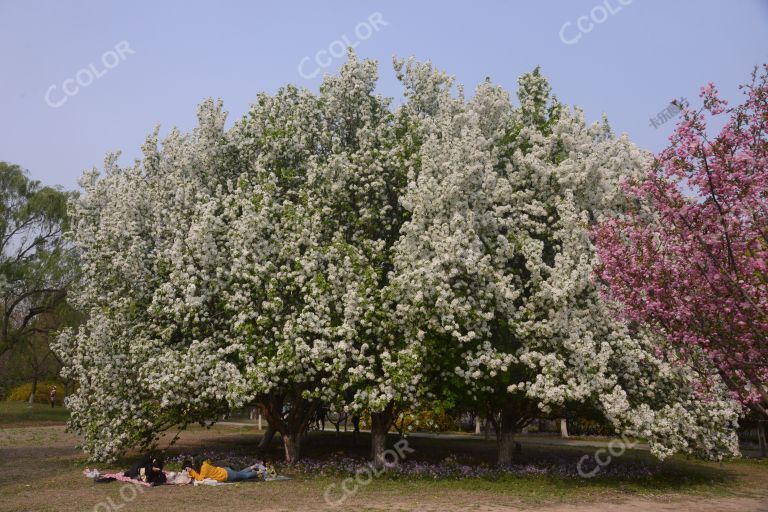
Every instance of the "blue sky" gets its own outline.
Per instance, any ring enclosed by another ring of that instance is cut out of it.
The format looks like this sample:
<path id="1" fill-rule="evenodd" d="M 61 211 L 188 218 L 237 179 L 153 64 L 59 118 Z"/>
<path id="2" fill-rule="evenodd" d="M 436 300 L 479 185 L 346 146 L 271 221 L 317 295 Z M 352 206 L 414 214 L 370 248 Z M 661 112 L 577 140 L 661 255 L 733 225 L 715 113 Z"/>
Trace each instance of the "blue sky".
<path id="1" fill-rule="evenodd" d="M 101 166 L 106 152 L 123 150 L 123 164 L 138 156 L 142 141 L 158 122 L 165 134 L 172 125 L 188 130 L 194 124 L 196 105 L 207 96 L 223 99 L 231 121 L 245 113 L 259 91 L 271 92 L 289 82 L 317 90 L 324 72 L 336 72 L 344 59 L 333 56 L 345 42 L 353 43 L 359 56 L 380 61 L 380 92 L 394 97 L 401 94 L 390 65 L 393 56 L 430 60 L 471 90 L 487 76 L 514 92 L 517 76 L 540 65 L 561 101 L 582 107 L 591 121 L 605 113 L 616 133 L 626 132 L 638 145 L 656 152 L 663 147 L 673 127 L 673 121 L 654 128 L 649 121 L 674 98 L 684 97 L 695 102 L 700 86 L 712 80 L 727 98 L 738 99 L 737 85 L 747 80 L 754 65 L 768 62 L 768 1 L 648 0 L 500 1 L 277 2 L 213 1 L 72 1 L 0 0 L 0 160 L 20 164 L 36 179 L 74 189 L 82 170 Z"/>

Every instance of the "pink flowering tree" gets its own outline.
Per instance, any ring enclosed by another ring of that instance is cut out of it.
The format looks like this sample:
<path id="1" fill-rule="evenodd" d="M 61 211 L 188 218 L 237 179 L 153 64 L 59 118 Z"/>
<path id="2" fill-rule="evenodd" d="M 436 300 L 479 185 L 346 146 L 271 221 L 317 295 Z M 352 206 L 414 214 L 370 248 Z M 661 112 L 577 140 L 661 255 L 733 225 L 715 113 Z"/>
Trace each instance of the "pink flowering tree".
<path id="1" fill-rule="evenodd" d="M 744 102 L 730 108 L 712 84 L 701 89 L 702 107 L 696 111 L 683 103 L 681 119 L 667 147 L 642 179 L 628 181 L 625 190 L 635 206 L 623 215 L 603 221 L 593 230 L 601 263 L 596 269 L 608 296 L 622 305 L 624 314 L 639 325 L 662 333 L 668 344 L 659 349 L 676 358 L 682 356 L 723 379 L 735 398 L 765 419 L 768 415 L 768 65 L 754 71 L 751 84 L 743 85 Z M 723 126 L 718 133 L 711 126 Z"/>

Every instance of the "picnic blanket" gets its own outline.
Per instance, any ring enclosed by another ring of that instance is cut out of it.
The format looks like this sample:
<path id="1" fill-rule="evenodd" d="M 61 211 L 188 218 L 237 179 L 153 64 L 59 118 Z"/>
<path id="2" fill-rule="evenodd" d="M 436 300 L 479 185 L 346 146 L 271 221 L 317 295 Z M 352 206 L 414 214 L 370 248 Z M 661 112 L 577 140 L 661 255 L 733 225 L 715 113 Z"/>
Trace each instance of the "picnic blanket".
<path id="1" fill-rule="evenodd" d="M 149 487 L 152 484 L 139 480 L 135 479 L 125 476 L 123 472 L 119 472 L 101 473 L 99 470 L 86 468 L 83 472 L 84 476 L 91 478 L 98 481 L 100 479 L 112 479 L 125 482 L 128 482 Z"/>
<path id="2" fill-rule="evenodd" d="M 233 485 L 246 482 L 259 481 L 279 481 L 290 480 L 290 477 L 282 475 L 276 475 L 272 477 L 267 477 L 266 479 L 262 480 L 255 479 L 251 480 L 232 482 L 219 482 L 215 480 L 208 478 L 200 481 L 194 480 L 192 482 L 194 486 L 203 485 L 217 486 L 222 485 Z"/>
<path id="3" fill-rule="evenodd" d="M 150 483 L 128 477 L 121 472 L 100 473 L 99 470 L 86 468 L 83 472 L 84 476 L 95 479 L 113 479 L 124 482 L 128 482 L 149 487 L 151 487 Z M 167 480 L 164 485 L 182 485 L 190 483 L 190 480 L 178 479 L 179 473 L 175 472 L 164 471 Z M 199 481 L 192 479 L 191 483 L 196 486 L 203 485 L 213 486 L 226 485 L 231 485 L 242 482 L 219 482 L 209 478 Z M 289 477 L 281 475 L 266 477 L 265 481 L 275 481 L 290 480 Z"/>

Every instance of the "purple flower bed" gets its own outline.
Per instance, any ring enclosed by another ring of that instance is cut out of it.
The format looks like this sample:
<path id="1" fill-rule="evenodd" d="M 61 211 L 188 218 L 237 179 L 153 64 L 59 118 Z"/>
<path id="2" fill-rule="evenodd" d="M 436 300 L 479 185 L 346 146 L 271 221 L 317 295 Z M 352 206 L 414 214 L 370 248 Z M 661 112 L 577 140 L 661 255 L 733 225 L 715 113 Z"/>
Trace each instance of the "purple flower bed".
<path id="1" fill-rule="evenodd" d="M 538 464 L 514 464 L 503 467 L 485 464 L 467 464 L 459 463 L 454 459 L 448 458 L 439 462 L 431 462 L 415 460 L 405 460 L 397 464 L 389 465 L 379 477 L 393 479 L 459 480 L 464 479 L 478 479 L 495 480 L 506 477 L 527 477 L 550 476 L 565 478 L 581 478 L 577 470 L 578 459 Z M 279 474 L 313 477 L 342 476 L 350 476 L 371 470 L 370 462 L 364 459 L 338 455 L 323 459 L 305 458 L 290 466 L 280 460 L 274 463 Z M 650 465 L 629 461 L 616 461 L 601 468 L 597 477 L 602 478 L 616 478 L 624 480 L 633 480 L 652 477 L 660 471 L 661 464 Z M 200 454 L 220 465 L 227 465 L 236 469 L 250 465 L 255 461 L 254 457 L 231 453 L 207 451 Z M 179 455 L 168 459 L 168 462 L 181 462 L 187 456 Z M 592 469 L 586 462 L 581 468 L 587 472 Z"/>

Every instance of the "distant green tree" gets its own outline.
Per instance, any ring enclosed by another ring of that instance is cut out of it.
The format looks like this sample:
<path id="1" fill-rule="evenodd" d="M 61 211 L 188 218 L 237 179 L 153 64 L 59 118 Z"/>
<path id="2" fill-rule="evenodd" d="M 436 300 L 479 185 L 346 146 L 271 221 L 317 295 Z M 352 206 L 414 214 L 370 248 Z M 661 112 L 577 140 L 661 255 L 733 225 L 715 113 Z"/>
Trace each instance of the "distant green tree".
<path id="1" fill-rule="evenodd" d="M 30 179 L 25 171 L 16 165 L 0 162 L 0 358 L 15 347 L 27 344 L 35 334 L 44 334 L 56 323 L 36 321 L 43 314 L 55 314 L 66 306 L 66 290 L 74 275 L 73 254 L 62 236 L 68 225 L 66 209 L 70 193 L 58 188 L 44 186 L 38 181 Z"/>

